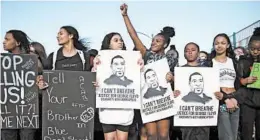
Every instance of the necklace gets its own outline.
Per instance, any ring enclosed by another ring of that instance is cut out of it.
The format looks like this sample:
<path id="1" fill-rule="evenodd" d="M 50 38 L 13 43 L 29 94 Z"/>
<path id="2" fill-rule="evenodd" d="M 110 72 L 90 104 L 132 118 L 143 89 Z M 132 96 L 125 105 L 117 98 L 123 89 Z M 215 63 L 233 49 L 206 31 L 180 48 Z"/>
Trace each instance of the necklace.
<path id="1" fill-rule="evenodd" d="M 224 60 L 218 59 L 216 59 L 216 61 L 222 63 L 226 63 L 227 61 L 227 56 Z"/>

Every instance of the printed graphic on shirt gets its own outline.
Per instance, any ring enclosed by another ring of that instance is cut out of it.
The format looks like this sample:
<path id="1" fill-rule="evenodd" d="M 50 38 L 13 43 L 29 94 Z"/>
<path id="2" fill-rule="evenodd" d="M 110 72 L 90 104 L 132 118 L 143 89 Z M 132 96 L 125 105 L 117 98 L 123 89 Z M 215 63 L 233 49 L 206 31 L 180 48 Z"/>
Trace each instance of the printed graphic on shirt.
<path id="1" fill-rule="evenodd" d="M 62 64 L 62 68 L 70 68 L 77 67 L 77 64 Z"/>
<path id="2" fill-rule="evenodd" d="M 165 57 L 165 55 L 164 55 L 153 53 L 150 52 L 147 59 L 147 64 L 152 63 Z"/>
<path id="3" fill-rule="evenodd" d="M 223 68 L 221 69 L 220 70 L 220 80 L 234 80 L 236 77 L 236 73 L 234 69 Z"/>
<path id="4" fill-rule="evenodd" d="M 146 53 L 146 57 L 148 58 L 145 58 L 146 62 L 145 64 L 147 64 L 155 62 L 164 58 L 167 58 L 168 65 L 169 65 L 171 73 L 172 72 L 174 72 L 174 69 L 175 67 L 178 63 L 178 58 L 176 58 L 175 54 L 171 52 L 167 52 L 166 56 L 165 54 L 159 54 L 153 53 L 149 51 L 147 51 Z"/>

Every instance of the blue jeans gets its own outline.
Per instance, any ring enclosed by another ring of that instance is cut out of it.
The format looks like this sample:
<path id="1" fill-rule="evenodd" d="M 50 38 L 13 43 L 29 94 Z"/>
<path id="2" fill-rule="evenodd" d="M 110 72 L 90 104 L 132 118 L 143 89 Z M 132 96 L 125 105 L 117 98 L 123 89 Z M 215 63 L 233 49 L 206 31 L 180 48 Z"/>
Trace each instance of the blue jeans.
<path id="1" fill-rule="evenodd" d="M 230 113 L 224 110 L 220 109 L 218 117 L 218 134 L 219 140 L 237 140 L 238 129 L 239 125 L 239 121 L 240 109 L 238 109 L 232 113 Z"/>

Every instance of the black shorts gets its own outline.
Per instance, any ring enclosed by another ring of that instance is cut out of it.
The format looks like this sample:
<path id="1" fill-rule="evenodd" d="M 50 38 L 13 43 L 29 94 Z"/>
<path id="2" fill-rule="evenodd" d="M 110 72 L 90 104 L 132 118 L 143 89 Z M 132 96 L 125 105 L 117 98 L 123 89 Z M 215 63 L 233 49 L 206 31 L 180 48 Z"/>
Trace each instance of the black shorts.
<path id="1" fill-rule="evenodd" d="M 158 120 L 150 122 L 147 123 L 156 123 L 162 120 L 170 120 L 170 122 L 173 118 L 173 116 L 169 117 Z M 141 120 L 141 126 L 145 125 Z M 140 123 L 139 124 L 140 126 Z"/>
<path id="2" fill-rule="evenodd" d="M 129 125 L 127 126 L 120 125 L 108 124 L 102 124 L 103 129 L 103 133 L 108 133 L 113 132 L 117 130 L 123 131 L 124 132 L 128 132 L 129 130 Z"/>

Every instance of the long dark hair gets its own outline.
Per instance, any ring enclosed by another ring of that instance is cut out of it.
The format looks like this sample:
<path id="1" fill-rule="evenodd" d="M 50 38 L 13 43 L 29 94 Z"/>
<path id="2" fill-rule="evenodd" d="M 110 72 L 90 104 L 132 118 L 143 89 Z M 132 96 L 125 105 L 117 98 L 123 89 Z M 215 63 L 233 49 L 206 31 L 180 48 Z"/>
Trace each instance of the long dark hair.
<path id="1" fill-rule="evenodd" d="M 223 33 L 221 33 L 219 34 L 214 37 L 213 44 L 213 48 L 210 55 L 210 59 L 212 59 L 216 57 L 216 52 L 214 48 L 215 44 L 215 41 L 217 37 L 223 37 L 228 41 L 226 42 L 230 45 L 229 46 L 226 50 L 226 56 L 227 56 L 232 59 L 235 59 L 235 55 L 232 47 L 232 44 L 227 34 Z"/>
<path id="2" fill-rule="evenodd" d="M 110 43 L 113 36 L 117 35 L 122 36 L 118 33 L 116 32 L 112 32 L 108 34 L 104 37 L 104 38 L 102 42 L 101 49 L 102 50 L 109 50 L 110 48 Z M 123 46 L 122 50 L 126 50 L 125 42 L 124 44 L 123 42 Z"/>
<path id="3" fill-rule="evenodd" d="M 79 39 L 79 34 L 78 32 L 74 27 L 70 26 L 62 26 L 61 29 L 63 29 L 67 31 L 70 35 L 73 35 L 73 44 L 76 49 L 84 51 L 86 51 L 89 49 L 88 44 L 90 43 L 85 40 L 87 39 Z"/>
<path id="4" fill-rule="evenodd" d="M 31 53 L 34 53 L 39 56 L 39 59 L 43 66 L 43 68 L 46 68 L 47 66 L 47 55 L 44 47 L 41 43 L 37 42 L 31 42 L 31 47 L 33 47 L 35 51 Z"/>
<path id="5" fill-rule="evenodd" d="M 29 54 L 30 52 L 30 47 L 29 49 L 30 41 L 29 41 L 30 39 L 27 35 L 27 34 L 20 30 L 10 30 L 7 32 L 5 33 L 9 33 L 12 34 L 13 38 L 19 43 L 19 46 L 18 46 L 22 54 L 23 53 Z"/>

